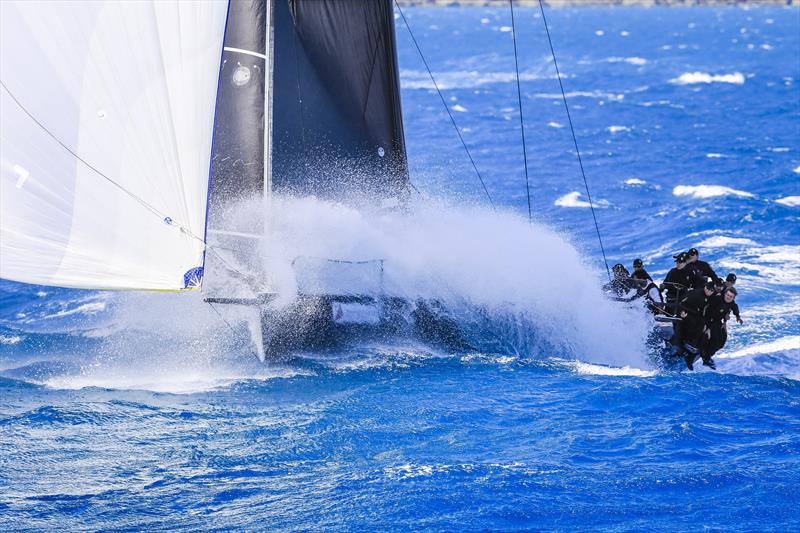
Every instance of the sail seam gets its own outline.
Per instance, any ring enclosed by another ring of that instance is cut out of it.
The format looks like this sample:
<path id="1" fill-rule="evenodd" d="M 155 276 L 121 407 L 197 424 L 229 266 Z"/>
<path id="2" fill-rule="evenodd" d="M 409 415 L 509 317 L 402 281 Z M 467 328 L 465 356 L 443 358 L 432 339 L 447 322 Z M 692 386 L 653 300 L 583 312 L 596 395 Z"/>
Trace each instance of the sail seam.
<path id="1" fill-rule="evenodd" d="M 248 50 L 232 47 L 224 47 L 223 50 L 226 51 L 235 52 L 244 54 L 249 55 L 263 59 L 268 59 L 266 54 L 264 54 Z"/>

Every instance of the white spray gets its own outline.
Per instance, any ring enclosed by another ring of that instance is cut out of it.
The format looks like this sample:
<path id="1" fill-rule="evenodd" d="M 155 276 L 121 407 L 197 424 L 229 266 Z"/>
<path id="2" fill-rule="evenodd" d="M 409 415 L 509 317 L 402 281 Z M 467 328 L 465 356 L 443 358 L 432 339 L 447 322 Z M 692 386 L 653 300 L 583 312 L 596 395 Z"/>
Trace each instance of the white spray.
<path id="1" fill-rule="evenodd" d="M 513 333 L 513 337 L 492 343 L 526 356 L 558 356 L 616 365 L 645 365 L 644 343 L 649 323 L 640 309 L 630 310 L 610 301 L 602 294 L 600 273 L 588 267 L 576 249 L 562 236 L 542 224 L 532 224 L 515 213 L 474 206 L 456 206 L 434 201 L 419 202 L 406 212 L 367 213 L 339 204 L 324 202 L 313 198 L 295 199 L 274 198 L 272 202 L 272 231 L 261 247 L 264 260 L 277 275 L 273 278 L 273 288 L 283 294 L 297 291 L 296 272 L 288 266 L 292 258 L 306 257 L 338 259 L 354 261 L 383 260 L 387 293 L 410 299 L 436 299 L 463 313 L 462 320 L 471 323 L 478 314 L 495 337 Z M 521 329 L 535 337 L 535 342 L 520 342 Z M 519 353 L 539 349 L 551 353 Z"/>

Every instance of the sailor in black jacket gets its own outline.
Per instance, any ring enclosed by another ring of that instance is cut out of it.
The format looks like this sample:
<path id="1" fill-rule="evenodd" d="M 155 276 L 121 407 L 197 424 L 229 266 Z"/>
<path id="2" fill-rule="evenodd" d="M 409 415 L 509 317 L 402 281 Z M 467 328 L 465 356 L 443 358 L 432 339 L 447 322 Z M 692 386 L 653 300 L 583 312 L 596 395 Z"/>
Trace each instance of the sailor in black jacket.
<path id="1" fill-rule="evenodd" d="M 638 258 L 633 261 L 633 269 L 632 277 L 641 280 L 646 280 L 650 282 L 654 282 L 651 277 L 644 268 L 642 259 Z"/>
<path id="2" fill-rule="evenodd" d="M 676 324 L 675 340 L 678 347 L 678 355 L 688 351 L 692 353 L 684 355 L 688 369 L 693 369 L 694 354 L 698 351 L 701 339 L 705 329 L 704 313 L 710 297 L 714 295 L 714 288 L 713 283 L 708 283 L 704 288 L 691 290 L 679 303 L 680 323 Z"/>
<path id="3" fill-rule="evenodd" d="M 716 274 L 711 266 L 706 262 L 699 259 L 699 252 L 696 248 L 692 248 L 686 253 L 689 265 L 703 278 L 704 283 L 708 277 L 715 282 L 720 279 Z"/>
<path id="4" fill-rule="evenodd" d="M 712 358 L 715 353 L 725 345 L 727 338 L 727 319 L 729 315 L 737 293 L 736 289 L 732 287 L 728 287 L 720 294 L 712 296 L 705 308 L 704 313 L 705 331 L 702 338 L 702 350 L 703 364 L 710 367 L 715 368 Z"/>
<path id="5" fill-rule="evenodd" d="M 685 252 L 674 256 L 677 265 L 669 271 L 662 284 L 662 288 L 666 289 L 666 301 L 668 308 L 674 313 L 676 310 L 678 297 L 683 294 L 685 290 L 692 288 L 694 279 L 693 273 L 686 269 L 687 259 Z"/>
<path id="6" fill-rule="evenodd" d="M 730 304 L 730 310 L 733 314 L 739 324 L 744 323 L 740 316 L 740 312 L 738 304 L 734 300 Z M 731 287 L 732 288 L 734 287 L 737 279 L 736 273 L 729 273 L 726 277 L 724 284 L 725 288 Z"/>

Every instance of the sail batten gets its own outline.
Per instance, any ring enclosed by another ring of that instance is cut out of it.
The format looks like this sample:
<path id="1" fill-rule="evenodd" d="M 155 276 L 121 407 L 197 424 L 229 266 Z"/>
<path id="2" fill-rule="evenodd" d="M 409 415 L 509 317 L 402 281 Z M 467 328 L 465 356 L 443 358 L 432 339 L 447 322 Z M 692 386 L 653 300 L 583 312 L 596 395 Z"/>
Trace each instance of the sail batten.
<path id="1" fill-rule="evenodd" d="M 194 286 L 203 260 L 205 223 L 214 108 L 227 2 L 187 3 L 169 0 L 148 2 L 0 2 L 0 78 L 8 90 L 0 93 L 0 277 L 23 282 L 84 288 L 173 290 L 187 288 L 187 275 Z"/>

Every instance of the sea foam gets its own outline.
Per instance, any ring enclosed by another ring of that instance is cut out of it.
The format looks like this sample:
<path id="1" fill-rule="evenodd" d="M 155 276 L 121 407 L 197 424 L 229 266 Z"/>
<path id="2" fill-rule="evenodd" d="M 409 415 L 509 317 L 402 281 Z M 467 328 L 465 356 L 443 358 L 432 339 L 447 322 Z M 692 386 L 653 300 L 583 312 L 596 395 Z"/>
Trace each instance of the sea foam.
<path id="1" fill-rule="evenodd" d="M 682 74 L 678 77 L 670 80 L 670 83 L 678 85 L 708 84 L 715 83 L 724 83 L 728 84 L 741 85 L 745 83 L 745 76 L 739 72 L 728 74 L 713 75 L 708 73 L 695 71 L 697 72 L 689 72 Z"/>
<path id="2" fill-rule="evenodd" d="M 777 203 L 785 206 L 794 207 L 800 207 L 800 196 L 789 196 L 783 197 L 774 201 Z"/>
<path id="3" fill-rule="evenodd" d="M 588 208 L 592 206 L 588 201 L 582 199 L 581 193 L 577 191 L 572 191 L 558 198 L 554 201 L 554 205 L 559 207 L 574 208 Z M 610 205 L 608 201 L 603 199 L 593 200 L 593 207 L 604 208 Z"/>
<path id="4" fill-rule="evenodd" d="M 733 196 L 745 198 L 753 198 L 755 195 L 751 193 L 731 188 L 726 186 L 716 185 L 698 185 L 694 186 L 686 185 L 679 185 L 673 188 L 673 195 L 678 196 L 686 196 L 698 199 L 703 199 L 726 196 Z"/>

